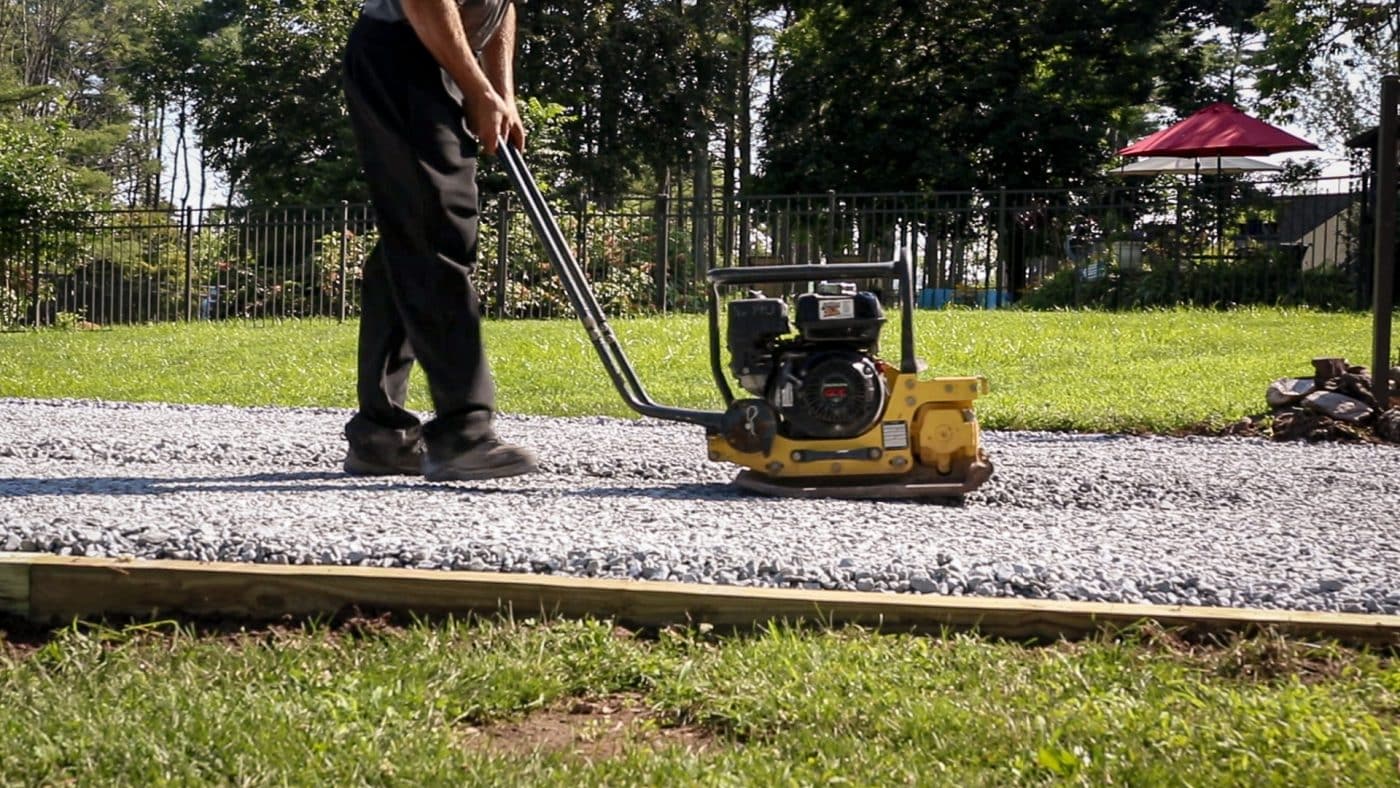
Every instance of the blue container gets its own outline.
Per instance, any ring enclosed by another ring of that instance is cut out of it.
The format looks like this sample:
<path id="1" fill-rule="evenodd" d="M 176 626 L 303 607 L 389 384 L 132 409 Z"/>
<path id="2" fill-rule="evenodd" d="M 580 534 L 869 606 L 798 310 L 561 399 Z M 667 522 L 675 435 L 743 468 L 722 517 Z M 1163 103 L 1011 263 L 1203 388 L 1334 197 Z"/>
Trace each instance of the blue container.
<path id="1" fill-rule="evenodd" d="M 998 307 L 998 292 L 994 289 L 982 289 L 977 292 L 977 302 L 980 307 L 986 309 L 994 309 Z M 1001 291 L 1000 296 L 1000 304 L 1008 307 L 1011 303 L 1011 297 L 1009 292 L 1005 291 Z"/>
<path id="2" fill-rule="evenodd" d="M 953 301 L 953 290 L 941 288 L 923 288 L 919 295 L 919 304 L 920 308 L 938 309 Z"/>

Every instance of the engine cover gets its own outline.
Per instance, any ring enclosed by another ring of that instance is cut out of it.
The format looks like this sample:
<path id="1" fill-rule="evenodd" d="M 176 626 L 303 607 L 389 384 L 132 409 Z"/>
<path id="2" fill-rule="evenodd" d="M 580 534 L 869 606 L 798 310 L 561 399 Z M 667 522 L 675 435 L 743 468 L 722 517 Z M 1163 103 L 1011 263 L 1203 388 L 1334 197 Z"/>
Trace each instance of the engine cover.
<path id="1" fill-rule="evenodd" d="M 803 439 L 835 439 L 855 437 L 868 431 L 877 423 L 884 409 L 886 398 L 885 382 L 872 359 L 862 353 L 839 350 L 809 354 L 798 361 L 788 360 L 782 374 L 774 376 L 775 388 L 769 399 L 783 416 L 788 437 Z"/>

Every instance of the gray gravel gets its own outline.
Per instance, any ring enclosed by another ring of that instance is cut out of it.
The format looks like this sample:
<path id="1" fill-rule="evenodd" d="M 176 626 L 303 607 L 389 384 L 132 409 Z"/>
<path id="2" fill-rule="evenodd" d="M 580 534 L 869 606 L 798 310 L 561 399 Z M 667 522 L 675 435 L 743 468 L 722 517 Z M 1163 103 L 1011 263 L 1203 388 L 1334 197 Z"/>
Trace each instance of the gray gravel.
<path id="1" fill-rule="evenodd" d="M 345 411 L 0 399 L 0 550 L 101 556 L 460 569 L 790 587 L 1400 613 L 1400 450 L 1385 446 L 1278 444 L 1256 439 L 1154 438 L 1046 433 L 989 433 L 984 441 L 998 467 L 992 482 L 958 506 L 923 503 L 780 500 L 742 494 L 727 484 L 735 469 L 707 462 L 699 428 L 653 421 L 501 417 L 501 434 L 540 449 L 544 469 L 537 475 L 483 483 L 430 484 L 419 479 L 346 477 L 339 469 Z"/>

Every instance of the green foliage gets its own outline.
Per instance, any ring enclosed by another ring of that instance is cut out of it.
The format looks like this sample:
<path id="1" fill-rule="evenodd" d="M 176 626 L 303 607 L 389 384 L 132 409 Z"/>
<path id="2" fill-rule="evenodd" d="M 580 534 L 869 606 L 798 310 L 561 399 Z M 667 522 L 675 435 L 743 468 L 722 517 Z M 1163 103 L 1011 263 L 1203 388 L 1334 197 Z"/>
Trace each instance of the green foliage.
<path id="1" fill-rule="evenodd" d="M 359 12 L 359 0 L 238 0 L 228 3 L 178 3 L 160 17 L 156 35 L 160 42 L 144 92 L 188 107 L 207 161 L 228 173 L 235 190 L 251 204 L 329 204 L 342 200 L 359 201 L 365 197 L 341 89 L 341 66 L 347 35 Z"/>
<path id="2" fill-rule="evenodd" d="M 377 230 L 357 233 L 347 229 L 340 233 L 327 234 L 316 240 L 312 261 L 312 266 L 316 274 L 317 285 L 326 295 L 328 304 L 338 305 L 344 300 L 346 317 L 360 314 L 360 303 L 357 296 L 363 277 L 363 270 L 370 254 L 378 242 L 379 234 Z M 342 279 L 342 253 L 344 257 L 344 270 Z"/>
<path id="3" fill-rule="evenodd" d="M 797 20 L 780 38 L 781 75 L 767 109 L 764 190 L 774 192 L 957 190 L 982 187 L 1039 188 L 1075 185 L 1093 180 L 1119 144 L 1141 127 L 1142 107 L 1155 100 L 1188 101 L 1195 97 L 1175 87 L 1200 83 L 1203 69 L 1193 35 L 1214 23 L 1222 9 L 1211 3 L 1133 1 L 1030 4 L 1011 14 L 1001 2 L 878 2 L 855 5 L 837 0 L 799 3 Z"/>
<path id="4" fill-rule="evenodd" d="M 64 312 L 58 312 L 54 319 L 53 328 L 60 331 L 70 331 L 77 330 L 84 322 L 84 315 L 80 313 L 62 311 Z"/>
<path id="5" fill-rule="evenodd" d="M 41 232 L 39 226 L 52 223 L 55 215 L 87 206 L 88 195 L 80 188 L 77 172 L 64 161 L 64 132 L 60 124 L 10 120 L 0 117 L 0 269 L 5 275 L 0 282 L 0 329 L 18 325 L 31 318 L 35 293 L 34 265 L 53 258 L 58 249 L 72 246 L 73 238 L 64 232 Z M 53 282 L 39 282 L 40 300 L 45 299 L 53 293 Z"/>
<path id="6" fill-rule="evenodd" d="M 55 212 L 84 208 L 85 196 L 79 185 L 77 172 L 64 162 L 64 134 L 61 126 L 12 121 L 0 118 L 0 217 L 11 215 L 38 218 Z"/>
<path id="7" fill-rule="evenodd" d="M 577 0 L 547 0 L 519 4 L 521 40 L 518 70 L 520 93 L 567 107 L 570 118 L 565 129 L 571 192 L 585 191 L 604 202 L 623 194 L 631 182 L 648 176 L 659 186 L 672 170 L 690 163 L 733 117 L 739 84 L 748 85 L 748 64 L 743 61 L 740 29 L 746 14 L 756 16 L 768 9 L 731 0 L 702 0 L 692 3 L 628 0 L 600 3 Z"/>
<path id="8" fill-rule="evenodd" d="M 1039 287 L 1029 291 L 1019 304 L 1027 309 L 1053 309 L 1071 307 L 1134 309 L 1184 306 L 1231 307 L 1247 305 L 1306 307 L 1321 309 L 1355 309 L 1358 289 L 1355 270 L 1333 266 L 1303 270 L 1290 250 L 1259 247 L 1248 249 L 1243 254 L 1207 263 L 1181 260 L 1150 245 L 1145 256 L 1149 261 L 1145 268 L 1127 269 L 1104 257 L 1096 258 L 1087 265 L 1070 267 L 1059 271 Z"/>
<path id="9" fill-rule="evenodd" d="M 568 150 L 564 130 L 571 117 L 562 105 L 543 101 L 535 96 L 517 100 L 517 107 L 527 134 L 528 163 L 532 174 L 542 192 L 547 195 L 566 190 L 569 176 L 568 163 Z M 485 163 L 489 167 L 496 163 L 492 160 Z"/>
<path id="10" fill-rule="evenodd" d="M 1271 0 L 1254 21 L 1265 36 L 1264 46 L 1251 58 L 1256 72 L 1261 111 L 1276 118 L 1301 122 L 1338 142 L 1377 123 L 1380 76 L 1400 72 L 1400 15 L 1392 3 L 1367 0 L 1335 0 L 1326 3 L 1313 0 Z"/>
<path id="11" fill-rule="evenodd" d="M 38 3 L 1 0 L 0 5 L 0 126 L 22 122 L 30 125 L 30 133 L 52 136 L 57 149 L 44 151 L 57 156 L 55 177 L 63 177 L 86 196 L 83 202 L 110 203 L 144 179 L 153 159 L 151 129 L 138 117 L 142 109 L 133 102 L 130 92 L 132 77 L 150 42 L 148 19 L 158 0 L 48 0 Z"/>
<path id="12" fill-rule="evenodd" d="M 586 216 L 587 243 L 574 251 L 581 261 L 586 262 L 588 275 L 598 301 L 611 316 L 635 316 L 651 310 L 654 291 L 650 260 L 654 244 L 654 233 L 649 220 L 637 217 L 604 214 Z M 509 226 L 506 313 L 513 317 L 571 317 L 575 314 L 559 278 L 528 222 L 517 218 Z M 479 244 L 479 261 L 474 274 L 474 283 L 483 297 L 489 314 L 496 314 L 498 295 L 497 270 L 498 220 L 482 223 Z M 572 243 L 578 238 L 580 217 L 578 213 L 563 213 L 557 216 L 561 231 Z"/>

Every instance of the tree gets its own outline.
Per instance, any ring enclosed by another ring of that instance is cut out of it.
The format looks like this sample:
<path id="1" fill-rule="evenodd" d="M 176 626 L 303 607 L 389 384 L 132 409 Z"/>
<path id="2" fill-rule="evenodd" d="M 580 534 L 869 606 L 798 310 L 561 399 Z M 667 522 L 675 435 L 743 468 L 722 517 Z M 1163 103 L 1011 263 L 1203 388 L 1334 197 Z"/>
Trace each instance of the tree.
<path id="1" fill-rule="evenodd" d="M 779 76 L 765 116 L 766 138 L 761 189 L 771 192 L 1009 190 L 995 199 L 1008 216 L 1045 215 L 1054 207 L 1024 191 L 1081 187 L 1099 182 L 1114 150 L 1145 130 L 1150 111 L 1173 114 L 1235 89 L 1234 81 L 1212 79 L 1228 62 L 1202 32 L 1244 19 L 1255 0 L 1057 0 L 1020 6 L 1011 14 L 1004 2 L 989 0 L 870 0 L 811 0 L 794 4 L 796 19 L 779 38 Z M 1029 250 L 1022 222 L 1013 220 L 997 235 L 1014 294 L 1024 285 Z"/>
<path id="2" fill-rule="evenodd" d="M 615 0 L 596 4 L 577 0 L 546 0 L 522 4 L 519 67 L 519 93 L 565 107 L 570 119 L 564 130 L 572 151 L 570 167 L 580 179 L 574 187 L 605 203 L 632 188 L 640 178 L 664 184 L 672 167 L 694 162 L 700 141 L 713 138 L 721 95 L 716 63 L 729 53 L 719 48 L 720 36 L 712 29 L 722 17 L 716 12 L 738 4 L 711 0 L 686 4 L 675 0 Z"/>
<path id="3" fill-rule="evenodd" d="M 1202 25 L 1218 23 L 1221 10 L 1198 3 L 1053 0 L 1009 13 L 1001 1 L 883 0 L 865 3 L 819 0 L 800 4 L 798 19 L 780 38 L 781 73 L 766 115 L 765 189 L 782 191 L 963 189 L 975 187 L 1040 188 L 1078 184 L 1092 179 L 1118 145 L 1138 130 L 1146 109 L 1155 102 L 1172 110 L 1197 101 L 1209 60 L 1204 50 L 1183 45 Z"/>
<path id="4" fill-rule="evenodd" d="M 143 85 L 144 94 L 171 104 L 183 129 L 187 124 L 197 136 L 207 163 L 228 173 L 233 192 L 247 201 L 262 204 L 324 203 L 364 199 L 366 191 L 359 173 L 341 86 L 341 67 L 346 39 L 359 11 L 359 0 L 215 0 L 207 3 L 187 2 L 161 17 L 157 37 L 160 44 L 148 63 L 150 76 Z"/>
<path id="5" fill-rule="evenodd" d="M 1270 0 L 1266 9 L 1254 20 L 1265 36 L 1264 46 L 1253 57 L 1262 112 L 1280 120 L 1299 122 L 1319 133 L 1335 143 L 1377 123 L 1380 76 L 1400 72 L 1400 5 L 1392 0 Z"/>
<path id="6" fill-rule="evenodd" d="M 96 201 L 107 202 L 143 178 L 153 159 L 148 139 L 135 121 L 137 113 L 128 90 L 132 63 L 139 58 L 150 41 L 145 23 L 155 0 L 45 0 L 41 2 L 0 1 L 0 117 L 13 124 L 31 123 L 30 133 L 50 136 L 57 145 L 58 166 L 68 169 L 77 187 Z"/>
<path id="7" fill-rule="evenodd" d="M 78 173 L 64 162 L 64 133 L 61 126 L 0 120 L 0 214 L 8 218 L 16 216 L 36 218 L 57 212 L 85 207 L 89 202 L 79 185 Z"/>

